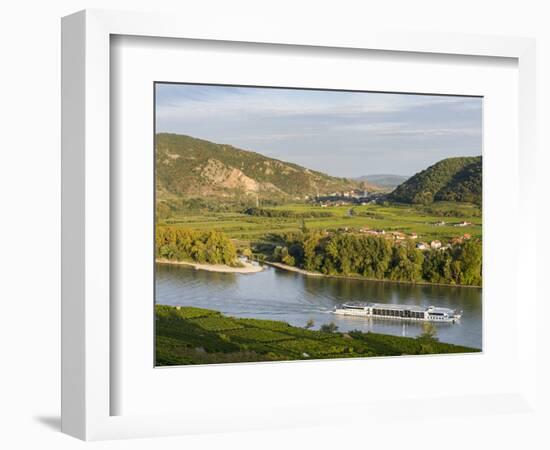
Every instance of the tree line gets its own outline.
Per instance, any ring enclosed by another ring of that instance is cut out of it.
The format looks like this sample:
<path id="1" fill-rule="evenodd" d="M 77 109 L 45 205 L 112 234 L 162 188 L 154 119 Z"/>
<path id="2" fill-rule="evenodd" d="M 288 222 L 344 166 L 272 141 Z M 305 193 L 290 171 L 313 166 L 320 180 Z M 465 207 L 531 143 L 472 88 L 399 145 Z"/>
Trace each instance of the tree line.
<path id="1" fill-rule="evenodd" d="M 270 209 L 266 209 L 258 207 L 252 207 L 244 210 L 243 209 L 243 213 L 249 215 L 263 217 L 276 218 L 280 217 L 285 218 L 316 218 L 331 217 L 335 215 L 332 212 L 326 211 L 294 211 L 290 210 Z"/>
<path id="2" fill-rule="evenodd" d="M 199 263 L 237 265 L 237 251 L 232 241 L 223 233 L 215 231 L 202 231 L 186 229 L 177 227 L 161 226 L 157 226 L 155 239 L 156 257 L 172 260 L 185 261 L 191 261 Z"/>
<path id="3" fill-rule="evenodd" d="M 414 282 L 424 282 L 481 286 L 482 282 L 482 246 L 479 240 L 469 240 L 449 248 L 420 251 L 411 240 L 393 243 L 383 237 L 358 235 L 346 233 L 324 233 L 312 231 L 275 235 L 275 240 L 272 257 L 276 261 L 306 270 L 319 272 L 329 275 L 358 275 L 375 279 Z"/>

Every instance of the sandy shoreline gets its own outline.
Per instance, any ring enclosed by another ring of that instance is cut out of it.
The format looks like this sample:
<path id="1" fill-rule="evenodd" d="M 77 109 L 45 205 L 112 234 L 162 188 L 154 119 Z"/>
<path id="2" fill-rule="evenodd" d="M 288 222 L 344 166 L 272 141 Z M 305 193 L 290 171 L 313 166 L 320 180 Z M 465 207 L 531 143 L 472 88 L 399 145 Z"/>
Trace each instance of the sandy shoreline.
<path id="1" fill-rule="evenodd" d="M 265 264 L 287 271 L 299 273 L 303 275 L 315 277 L 327 277 L 327 275 L 317 272 L 306 271 L 306 270 L 291 266 L 282 263 L 267 261 L 266 260 Z"/>
<path id="2" fill-rule="evenodd" d="M 244 267 L 233 267 L 225 265 L 219 264 L 202 264 L 184 261 L 179 261 L 163 259 L 158 258 L 160 259 L 156 259 L 156 263 L 178 265 L 182 265 L 192 267 L 198 270 L 202 270 L 214 272 L 225 273 L 239 273 L 243 274 L 256 273 L 265 269 L 259 265 L 254 265 L 248 262 L 241 261 Z"/>

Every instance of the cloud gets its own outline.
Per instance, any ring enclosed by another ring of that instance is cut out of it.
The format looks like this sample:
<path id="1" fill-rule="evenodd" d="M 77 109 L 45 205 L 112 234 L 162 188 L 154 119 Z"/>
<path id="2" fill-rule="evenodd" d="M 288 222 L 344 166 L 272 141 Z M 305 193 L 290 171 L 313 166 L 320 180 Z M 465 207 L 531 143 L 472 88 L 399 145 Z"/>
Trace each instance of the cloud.
<path id="1" fill-rule="evenodd" d="M 338 125 L 335 129 L 342 131 L 351 131 L 368 133 L 369 135 L 386 136 L 408 136 L 412 137 L 449 136 L 480 136 L 481 132 L 481 127 L 458 127 L 452 128 L 432 127 L 420 128 L 411 123 L 397 122 L 381 122 L 379 123 L 358 123 Z"/>
<path id="2" fill-rule="evenodd" d="M 296 163 L 339 176 L 367 173 L 408 173 L 450 156 L 481 154 L 482 130 L 482 99 L 469 97 L 332 91 L 172 84 L 157 84 L 156 101 L 157 130 L 186 134 L 217 142 L 226 143 Z"/>
<path id="3" fill-rule="evenodd" d="M 177 116 L 177 117 L 230 116 L 237 113 L 276 117 L 302 117 L 335 115 L 348 117 L 353 116 L 359 117 L 370 114 L 391 113 L 398 113 L 420 108 L 427 108 L 439 105 L 453 105 L 470 108 L 476 103 L 467 98 L 460 97 L 428 96 L 422 95 L 313 90 L 278 89 L 272 88 L 248 88 L 224 86 L 170 85 L 157 85 L 157 114 L 161 117 Z"/>

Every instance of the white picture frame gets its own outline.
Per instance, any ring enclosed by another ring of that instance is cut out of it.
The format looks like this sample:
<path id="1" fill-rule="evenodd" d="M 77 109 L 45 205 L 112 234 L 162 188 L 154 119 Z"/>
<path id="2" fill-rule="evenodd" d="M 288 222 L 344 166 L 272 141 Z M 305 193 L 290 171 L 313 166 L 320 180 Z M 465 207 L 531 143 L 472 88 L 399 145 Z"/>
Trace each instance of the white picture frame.
<path id="1" fill-rule="evenodd" d="M 110 86 L 111 36 L 134 36 L 296 46 L 303 48 L 364 49 L 388 52 L 406 52 L 412 55 L 438 54 L 517 59 L 519 88 L 518 108 L 519 172 L 516 195 L 523 200 L 517 205 L 524 229 L 535 228 L 535 209 L 529 175 L 534 170 L 535 152 L 535 45 L 533 39 L 426 33 L 426 34 L 353 30 L 328 36 L 321 30 L 281 30 L 254 23 L 246 27 L 220 26 L 211 27 L 169 15 L 86 10 L 64 18 L 62 24 L 62 101 L 63 145 L 62 170 L 62 431 L 86 440 L 155 436 L 215 431 L 231 431 L 371 419 L 383 410 L 387 416 L 392 400 L 346 404 L 346 413 L 308 404 L 300 408 L 282 403 L 271 411 L 261 410 L 240 414 L 248 420 L 226 420 L 223 407 L 218 415 L 181 413 L 147 414 L 113 414 L 113 396 L 119 387 L 112 377 L 113 361 L 120 356 L 113 348 L 112 338 L 117 332 L 110 301 L 115 281 L 111 279 L 111 187 L 117 174 L 111 170 L 111 154 L 110 109 L 112 105 Z M 419 414 L 436 404 L 442 416 L 468 415 L 475 404 L 477 413 L 496 414 L 504 408 L 519 413 L 532 412 L 536 406 L 536 330 L 526 314 L 518 311 L 518 335 L 520 340 L 518 378 L 510 389 L 484 396 L 480 393 L 451 400 L 436 396 L 420 406 L 402 398 L 412 414 Z M 527 243 L 517 250 L 518 260 L 536 261 L 536 245 Z M 525 287 L 522 303 L 528 309 L 537 307 L 534 288 Z M 517 283 L 528 278 L 527 267 L 517 265 Z M 277 370 L 274 365 L 262 365 L 262 373 Z M 312 372 L 312 363 L 296 363 L 307 365 Z M 400 420 L 389 415 L 389 420 Z"/>

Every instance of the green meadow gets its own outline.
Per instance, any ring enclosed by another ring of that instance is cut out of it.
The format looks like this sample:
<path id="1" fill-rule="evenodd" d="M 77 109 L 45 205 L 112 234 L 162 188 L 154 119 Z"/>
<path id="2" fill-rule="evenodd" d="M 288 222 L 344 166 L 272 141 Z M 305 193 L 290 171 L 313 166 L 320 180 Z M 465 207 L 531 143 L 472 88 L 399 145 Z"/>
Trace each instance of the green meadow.
<path id="1" fill-rule="evenodd" d="M 480 208 L 474 204 L 453 202 L 436 202 L 427 206 L 394 204 L 382 205 L 377 204 L 332 206 L 322 207 L 320 205 L 304 203 L 294 203 L 261 208 L 267 210 L 291 212 L 300 217 L 266 217 L 247 214 L 243 211 L 223 212 L 191 210 L 174 212 L 171 217 L 160 222 L 159 226 L 163 224 L 190 228 L 198 230 L 214 230 L 223 232 L 232 239 L 246 243 L 261 241 L 263 237 L 271 233 L 279 233 L 297 231 L 303 228 L 304 224 L 309 230 L 337 230 L 358 231 L 362 228 L 418 234 L 417 241 L 429 241 L 437 239 L 446 242 L 455 237 L 468 233 L 474 238 L 482 238 L 482 220 Z M 306 217 L 312 213 L 323 213 L 329 217 Z M 470 222 L 472 225 L 457 227 L 460 222 Z"/>

